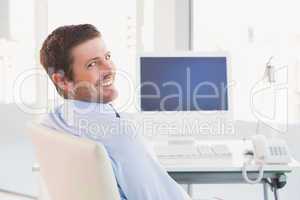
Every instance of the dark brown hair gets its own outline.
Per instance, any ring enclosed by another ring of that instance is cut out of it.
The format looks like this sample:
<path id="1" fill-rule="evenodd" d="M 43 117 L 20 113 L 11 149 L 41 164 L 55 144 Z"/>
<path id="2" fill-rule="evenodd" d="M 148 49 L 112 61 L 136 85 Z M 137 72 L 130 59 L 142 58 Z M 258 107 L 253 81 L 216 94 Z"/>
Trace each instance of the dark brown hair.
<path id="1" fill-rule="evenodd" d="M 97 29 L 96 27 L 90 24 L 80 24 L 78 25 L 73 25 L 61 26 L 56 29 L 48 36 L 44 42 L 40 51 L 40 61 L 42 65 L 50 77 L 50 80 L 53 73 L 63 73 L 65 77 L 69 79 L 69 80 L 73 80 L 72 64 L 73 60 L 71 53 L 71 50 L 76 46 L 84 42 L 97 37 L 101 37 L 101 33 Z M 55 85 L 59 93 L 60 93 L 59 89 L 57 85 Z"/>

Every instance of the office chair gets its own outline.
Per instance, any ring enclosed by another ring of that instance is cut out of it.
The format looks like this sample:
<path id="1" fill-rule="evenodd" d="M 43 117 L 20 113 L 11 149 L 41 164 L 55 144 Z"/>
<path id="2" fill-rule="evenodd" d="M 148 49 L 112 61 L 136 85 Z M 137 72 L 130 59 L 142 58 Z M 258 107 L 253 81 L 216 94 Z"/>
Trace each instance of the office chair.
<path id="1" fill-rule="evenodd" d="M 104 147 L 101 145 L 86 139 L 80 138 L 36 124 L 30 124 L 28 127 L 28 132 L 35 147 L 37 159 L 39 164 L 39 168 L 41 176 L 44 182 L 48 193 L 51 200 L 119 200 L 120 198 L 115 177 L 114 176 L 110 160 Z"/>

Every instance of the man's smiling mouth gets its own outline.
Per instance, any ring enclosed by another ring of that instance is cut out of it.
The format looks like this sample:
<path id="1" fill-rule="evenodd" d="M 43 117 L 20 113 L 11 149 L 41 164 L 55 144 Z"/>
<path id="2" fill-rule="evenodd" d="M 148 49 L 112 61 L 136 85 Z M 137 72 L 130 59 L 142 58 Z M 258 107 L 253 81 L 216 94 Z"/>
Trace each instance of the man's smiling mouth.
<path id="1" fill-rule="evenodd" d="M 110 75 L 105 76 L 103 80 L 101 81 L 100 82 L 100 86 L 104 87 L 108 87 L 112 85 L 114 81 L 114 77 L 112 74 Z"/>

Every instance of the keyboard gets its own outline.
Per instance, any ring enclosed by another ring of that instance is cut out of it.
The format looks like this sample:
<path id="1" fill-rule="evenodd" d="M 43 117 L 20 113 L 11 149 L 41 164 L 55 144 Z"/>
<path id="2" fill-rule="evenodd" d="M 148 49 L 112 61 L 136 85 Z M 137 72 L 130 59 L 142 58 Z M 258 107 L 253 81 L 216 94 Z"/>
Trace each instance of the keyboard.
<path id="1" fill-rule="evenodd" d="M 214 166 L 218 165 L 223 166 L 227 164 L 232 164 L 232 154 L 227 144 L 199 144 L 183 145 L 177 144 L 179 145 L 159 145 L 155 146 L 155 151 L 159 161 L 164 165 L 172 165 L 203 166 L 205 165 L 210 166 Z"/>

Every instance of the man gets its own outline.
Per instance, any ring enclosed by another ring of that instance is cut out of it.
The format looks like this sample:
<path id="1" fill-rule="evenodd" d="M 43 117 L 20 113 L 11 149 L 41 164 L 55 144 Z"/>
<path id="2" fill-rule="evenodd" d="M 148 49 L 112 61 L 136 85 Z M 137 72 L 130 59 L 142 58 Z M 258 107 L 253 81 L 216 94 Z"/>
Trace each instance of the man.
<path id="1" fill-rule="evenodd" d="M 81 137 L 85 137 L 91 139 L 104 145 L 110 158 L 120 193 L 121 199 L 134 200 L 179 200 L 188 199 L 187 195 L 177 183 L 169 177 L 167 173 L 157 161 L 148 149 L 140 135 L 136 133 L 134 129 L 115 128 L 121 124 L 122 118 L 114 109 L 110 103 L 119 95 L 114 84 L 116 67 L 111 59 L 111 54 L 107 49 L 100 33 L 95 27 L 89 24 L 83 24 L 81 25 L 75 25 L 59 27 L 50 34 L 44 42 L 40 52 L 40 57 L 41 63 L 49 75 L 56 87 L 59 93 L 66 100 L 63 104 L 59 106 L 44 119 L 41 123 L 46 126 L 66 132 Z"/>

